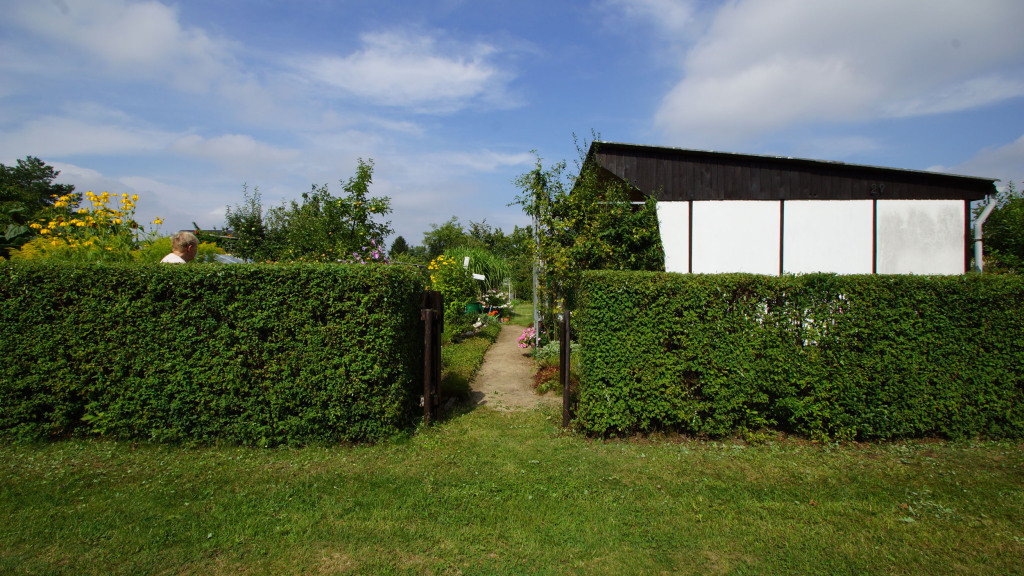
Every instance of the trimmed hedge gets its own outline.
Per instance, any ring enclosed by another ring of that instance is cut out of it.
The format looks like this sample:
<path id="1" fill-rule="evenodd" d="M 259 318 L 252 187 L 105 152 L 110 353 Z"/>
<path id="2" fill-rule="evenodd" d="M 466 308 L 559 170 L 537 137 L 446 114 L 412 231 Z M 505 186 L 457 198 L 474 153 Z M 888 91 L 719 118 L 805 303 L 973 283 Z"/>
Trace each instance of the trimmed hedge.
<path id="1" fill-rule="evenodd" d="M 640 433 L 661 430 L 715 436 L 768 428 L 821 438 L 891 439 L 926 436 L 1024 438 L 1024 280 L 1015 276 L 857 276 L 815 275 L 775 277 L 751 275 L 689 275 L 642 272 L 592 272 L 585 275 L 573 324 L 583 350 L 577 424 L 595 435 Z"/>
<path id="2" fill-rule="evenodd" d="M 265 445 L 319 441 L 363 441 L 389 436 L 411 424 L 422 380 L 422 324 L 419 318 L 419 300 L 423 287 L 416 273 L 403 267 L 346 265 L 74 265 L 5 263 L 0 266 L 0 317 L 5 332 L 0 349 L 0 431 L 23 439 L 100 434 L 120 438 L 197 442 L 221 441 Z"/>

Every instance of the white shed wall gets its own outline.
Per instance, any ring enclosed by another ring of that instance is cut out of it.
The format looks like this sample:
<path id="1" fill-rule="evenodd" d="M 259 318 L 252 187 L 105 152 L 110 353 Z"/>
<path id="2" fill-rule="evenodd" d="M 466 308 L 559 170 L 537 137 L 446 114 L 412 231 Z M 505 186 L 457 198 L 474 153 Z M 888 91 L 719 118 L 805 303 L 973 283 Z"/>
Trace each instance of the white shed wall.
<path id="1" fill-rule="evenodd" d="M 961 274 L 965 272 L 965 202 L 956 200 L 879 200 L 878 205 L 878 237 L 877 272 L 884 274 Z"/>
<path id="2" fill-rule="evenodd" d="M 685 273 L 689 272 L 689 202 L 658 202 L 656 206 L 660 233 L 665 255 L 665 271 L 670 272 Z"/>
<path id="3" fill-rule="evenodd" d="M 872 231 L 873 205 L 872 200 L 832 201 L 786 201 L 784 208 L 783 271 L 787 273 L 802 273 L 825 272 L 844 274 L 868 274 L 872 273 L 873 247 Z"/>
<path id="4" fill-rule="evenodd" d="M 693 206 L 693 273 L 718 273 L 743 272 L 774 275 L 779 273 L 780 217 L 780 203 L 776 201 L 694 201 Z"/>

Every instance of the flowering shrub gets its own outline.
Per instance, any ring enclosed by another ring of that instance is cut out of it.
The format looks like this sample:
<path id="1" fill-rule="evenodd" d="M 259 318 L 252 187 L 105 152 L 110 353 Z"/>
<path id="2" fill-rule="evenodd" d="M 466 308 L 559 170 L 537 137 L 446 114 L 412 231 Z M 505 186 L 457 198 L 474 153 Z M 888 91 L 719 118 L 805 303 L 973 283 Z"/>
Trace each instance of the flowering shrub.
<path id="1" fill-rule="evenodd" d="M 533 346 L 535 342 L 536 336 L 536 330 L 532 327 L 531 327 L 524 330 L 522 334 L 518 340 L 518 346 L 521 348 L 529 348 Z"/>
<path id="2" fill-rule="evenodd" d="M 473 281 L 466 269 L 455 259 L 442 254 L 433 260 L 428 267 L 431 283 L 431 289 L 442 293 L 445 304 L 444 320 L 446 324 L 453 325 L 459 321 L 465 312 L 466 304 L 474 298 L 475 292 Z"/>
<path id="3" fill-rule="evenodd" d="M 352 264 L 358 264 L 379 263 L 390 264 L 390 260 L 384 248 L 379 245 L 376 239 L 370 239 L 370 246 L 362 246 L 360 251 L 351 253 L 352 259 L 343 259 L 341 263 Z"/>
<path id="4" fill-rule="evenodd" d="M 92 206 L 78 208 L 75 196 L 70 194 L 56 197 L 53 207 L 59 211 L 52 218 L 39 220 L 28 225 L 40 234 L 18 250 L 11 250 L 11 260 L 55 259 L 69 261 L 129 261 L 136 257 L 141 237 L 146 244 L 153 241 L 152 235 L 146 235 L 144 228 L 135 221 L 134 216 L 138 195 L 111 195 L 107 191 L 97 195 L 90 191 L 84 195 Z M 158 226 L 163 221 L 158 218 L 153 223 Z M 107 204 L 116 201 L 116 207 Z"/>
<path id="5" fill-rule="evenodd" d="M 504 318 L 512 317 L 513 305 L 511 300 L 506 293 L 495 290 L 490 290 L 483 295 L 482 300 L 484 305 L 489 309 L 490 314 Z"/>

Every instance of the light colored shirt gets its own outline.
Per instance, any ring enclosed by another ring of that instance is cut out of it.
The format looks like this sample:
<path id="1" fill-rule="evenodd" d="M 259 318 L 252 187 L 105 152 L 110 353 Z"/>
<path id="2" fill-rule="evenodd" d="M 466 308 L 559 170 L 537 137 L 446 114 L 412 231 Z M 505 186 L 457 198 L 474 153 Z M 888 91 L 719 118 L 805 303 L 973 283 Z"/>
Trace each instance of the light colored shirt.
<path id="1" fill-rule="evenodd" d="M 185 264 L 186 262 L 183 258 L 172 252 L 164 257 L 160 262 L 164 263 Z"/>

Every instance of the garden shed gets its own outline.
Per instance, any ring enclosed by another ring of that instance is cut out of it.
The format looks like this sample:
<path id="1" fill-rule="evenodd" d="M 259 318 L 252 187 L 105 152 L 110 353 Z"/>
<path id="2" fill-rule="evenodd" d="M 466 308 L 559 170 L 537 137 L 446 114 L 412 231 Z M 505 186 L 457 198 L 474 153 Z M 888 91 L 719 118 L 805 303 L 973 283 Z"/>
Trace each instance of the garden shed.
<path id="1" fill-rule="evenodd" d="M 587 154 L 604 176 L 629 183 L 636 193 L 634 201 L 650 195 L 658 200 L 658 215 L 667 271 L 698 273 L 745 272 L 767 274 L 826 272 L 845 274 L 962 274 L 969 268 L 971 253 L 971 203 L 996 193 L 994 179 L 812 160 L 594 141 Z"/>

